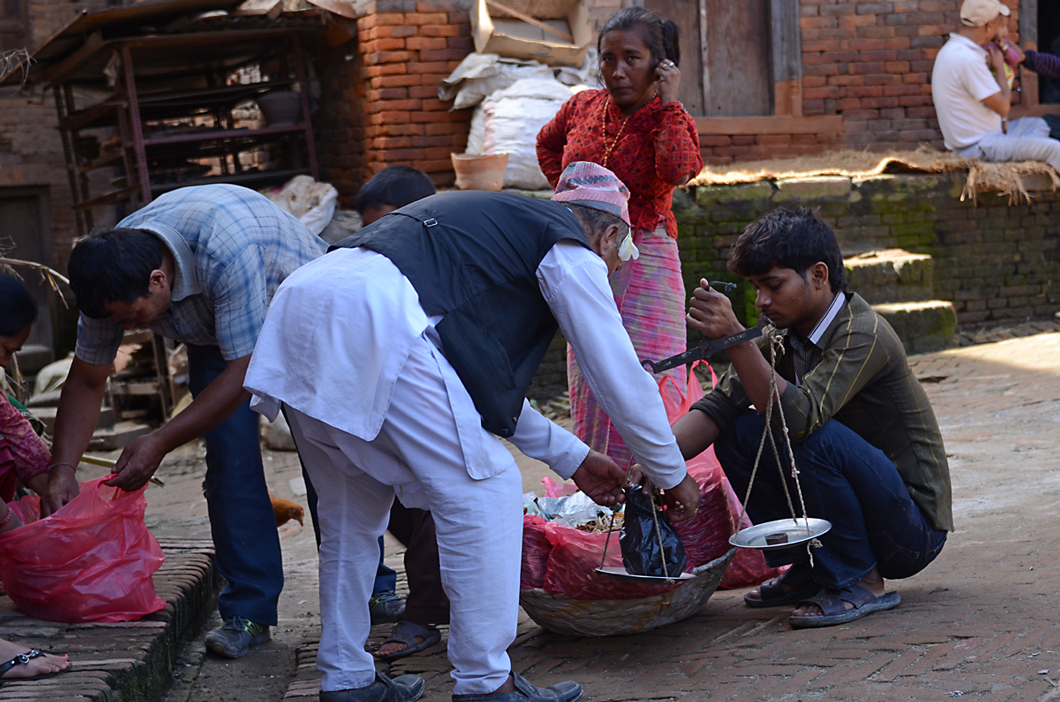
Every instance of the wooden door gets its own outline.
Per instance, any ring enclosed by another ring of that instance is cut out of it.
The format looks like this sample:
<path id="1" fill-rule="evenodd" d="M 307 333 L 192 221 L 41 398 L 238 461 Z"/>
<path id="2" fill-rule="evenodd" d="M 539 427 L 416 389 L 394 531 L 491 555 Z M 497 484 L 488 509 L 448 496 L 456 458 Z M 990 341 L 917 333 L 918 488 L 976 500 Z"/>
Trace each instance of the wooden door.
<path id="1" fill-rule="evenodd" d="M 43 188 L 0 188 L 0 239 L 3 243 L 3 250 L 12 247 L 7 257 L 51 265 L 50 226 L 47 213 L 47 190 Z M 18 268 L 17 272 L 38 301 L 39 307 L 38 319 L 26 343 L 45 346 L 54 352 L 53 337 L 52 305 L 54 293 L 37 272 L 24 268 Z"/>
<path id="2" fill-rule="evenodd" d="M 709 117 L 760 116 L 772 114 L 773 84 L 770 49 L 772 38 L 768 0 L 645 0 L 645 7 L 677 23 L 680 30 L 682 80 L 678 97 L 692 115 Z"/>
<path id="3" fill-rule="evenodd" d="M 703 67 L 701 45 L 701 28 L 700 24 L 701 0 L 646 0 L 645 7 L 668 19 L 673 20 L 679 28 L 680 60 L 681 80 L 679 88 L 678 98 L 690 114 L 699 116 L 704 114 L 703 84 Z"/>

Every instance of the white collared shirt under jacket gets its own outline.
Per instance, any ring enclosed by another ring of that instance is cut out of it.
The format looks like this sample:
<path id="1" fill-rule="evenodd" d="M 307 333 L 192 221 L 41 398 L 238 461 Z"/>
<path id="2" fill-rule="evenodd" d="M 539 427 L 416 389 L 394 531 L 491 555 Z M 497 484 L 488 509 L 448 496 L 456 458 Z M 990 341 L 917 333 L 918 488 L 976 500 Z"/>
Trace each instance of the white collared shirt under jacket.
<path id="1" fill-rule="evenodd" d="M 282 403 L 335 428 L 370 442 L 376 437 L 387 414 L 393 389 L 414 343 L 422 334 L 440 350 L 441 344 L 434 327 L 441 318 L 427 318 L 413 286 L 387 257 L 365 248 L 336 250 L 294 272 L 276 293 L 246 376 L 245 388 L 255 396 L 251 406 L 272 420 Z M 639 363 L 614 300 L 603 260 L 590 250 L 571 242 L 559 242 L 548 252 L 536 270 L 540 288 L 565 337 L 573 348 L 590 387 L 653 482 L 664 489 L 676 486 L 686 474 L 685 464 L 669 426 L 655 380 Z M 527 455 L 546 463 L 563 478 L 571 477 L 590 450 L 583 442 L 539 414 L 525 400 L 512 442 Z M 503 468 L 487 460 L 482 431 L 459 437 L 465 465 L 471 478 L 484 479 Z M 476 411 L 467 393 L 449 391 L 452 408 L 457 417 Z M 462 382 L 448 363 L 441 373 L 448 389 Z"/>

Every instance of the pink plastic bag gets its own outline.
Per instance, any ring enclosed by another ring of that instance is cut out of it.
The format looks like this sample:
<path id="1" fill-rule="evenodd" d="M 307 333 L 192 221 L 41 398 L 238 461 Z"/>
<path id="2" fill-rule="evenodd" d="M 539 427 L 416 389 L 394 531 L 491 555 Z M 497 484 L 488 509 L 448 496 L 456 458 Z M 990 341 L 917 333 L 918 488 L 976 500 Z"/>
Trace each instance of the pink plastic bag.
<path id="1" fill-rule="evenodd" d="M 161 548 L 144 523 L 146 487 L 132 493 L 102 485 L 106 477 L 81 483 L 79 496 L 46 519 L 40 519 L 40 497 L 28 496 L 9 505 L 26 525 L 0 536 L 0 578 L 18 609 L 29 616 L 57 622 L 116 622 L 137 620 L 166 606 L 166 602 L 157 596 L 151 576 L 165 561 Z"/>

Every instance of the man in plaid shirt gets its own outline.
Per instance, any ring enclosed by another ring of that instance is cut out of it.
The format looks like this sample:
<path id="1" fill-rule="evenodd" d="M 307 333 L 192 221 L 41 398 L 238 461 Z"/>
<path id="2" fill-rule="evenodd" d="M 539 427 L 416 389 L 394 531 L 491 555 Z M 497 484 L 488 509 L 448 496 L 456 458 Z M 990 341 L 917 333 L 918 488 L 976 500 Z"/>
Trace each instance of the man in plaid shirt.
<path id="1" fill-rule="evenodd" d="M 74 470 L 97 425 L 102 398 L 124 330 L 146 327 L 165 337 L 187 344 L 190 388 L 195 398 L 191 405 L 160 428 L 131 442 L 124 450 L 107 485 L 136 491 L 149 480 L 168 451 L 203 435 L 207 447 L 205 488 L 218 568 L 228 583 L 217 601 L 224 625 L 206 636 L 207 647 L 219 655 L 238 659 L 252 646 L 269 639 L 269 627 L 277 623 L 277 602 L 283 583 L 281 552 L 262 467 L 257 414 L 249 410 L 249 395 L 243 389 L 244 376 L 271 298 L 282 281 L 296 269 L 323 254 L 326 245 L 300 222 L 254 190 L 221 184 L 179 189 L 166 194 L 121 221 L 115 228 L 97 232 L 75 244 L 67 268 L 80 310 L 75 358 L 61 396 L 56 422 L 51 479 L 42 500 L 42 514 L 50 514 L 78 494 Z"/>

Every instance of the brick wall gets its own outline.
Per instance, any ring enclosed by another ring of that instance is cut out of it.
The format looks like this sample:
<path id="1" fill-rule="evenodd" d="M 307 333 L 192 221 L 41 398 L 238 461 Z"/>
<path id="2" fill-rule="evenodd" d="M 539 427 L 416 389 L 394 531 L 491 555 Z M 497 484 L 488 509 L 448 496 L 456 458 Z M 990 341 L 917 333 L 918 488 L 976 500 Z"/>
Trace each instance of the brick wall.
<path id="1" fill-rule="evenodd" d="M 1010 205 L 1006 197 L 991 194 L 980 196 L 977 204 L 959 200 L 964 180 L 956 175 L 905 175 L 868 178 L 851 182 L 850 178 L 824 178 L 678 191 L 675 200 L 682 264 L 687 290 L 692 291 L 702 276 L 738 281 L 726 268 L 729 248 L 745 225 L 776 207 L 813 206 L 835 230 L 845 256 L 881 248 L 902 248 L 915 253 L 928 253 L 934 258 L 934 294 L 937 299 L 953 301 L 962 325 L 1053 315 L 1060 307 L 1060 194 L 1047 189 L 1035 192 L 1033 203 Z M 744 316 L 753 304 L 753 290 L 742 282 Z"/>
<path id="2" fill-rule="evenodd" d="M 0 187 L 47 186 L 52 221 L 44 225 L 50 228 L 54 254 L 51 263 L 63 271 L 76 229 L 61 143 L 57 129 L 57 115 L 53 97 L 50 93 L 30 98 L 16 95 L 6 87 L 0 94 Z M 93 0 L 74 2 L 67 0 L 29 0 L 28 42 L 27 49 L 32 52 L 86 9 L 97 9 L 107 6 L 106 0 Z"/>
<path id="3" fill-rule="evenodd" d="M 436 185 L 449 186 L 455 181 L 449 154 L 465 151 L 472 110 L 449 111 L 451 103 L 438 100 L 437 87 L 474 48 L 469 17 L 470 0 L 378 0 L 364 6 L 364 16 L 357 20 L 357 52 L 363 65 L 365 178 L 390 165 L 403 164 L 416 167 L 430 174 Z M 597 28 L 622 6 L 621 0 L 587 0 L 590 18 Z"/>
<path id="4" fill-rule="evenodd" d="M 768 134 L 746 135 L 700 134 L 701 153 L 706 166 L 721 166 L 741 161 L 796 157 L 836 150 L 843 147 L 842 134 L 823 132 L 811 134 Z"/>
<path id="5" fill-rule="evenodd" d="M 930 91 L 930 76 L 935 57 L 947 37 L 959 24 L 959 0 L 913 0 L 902 2 L 836 2 L 832 0 L 801 0 L 800 30 L 802 35 L 803 77 L 803 110 L 805 115 L 839 114 L 843 116 L 843 144 L 855 148 L 869 146 L 914 148 L 923 141 L 943 149 Z M 1018 11 L 1014 11 L 1011 23 L 1013 32 L 1018 25 Z M 1008 0 L 1008 4 L 1016 10 L 1018 0 Z"/>
<path id="6" fill-rule="evenodd" d="M 454 179 L 449 153 L 463 151 L 466 144 L 471 110 L 449 111 L 450 104 L 437 99 L 437 86 L 473 49 L 467 3 L 444 0 L 420 0 L 416 2 L 376 2 L 376 10 L 357 20 L 358 53 L 363 63 L 366 177 L 390 165 L 403 164 L 414 166 L 430 174 L 437 185 L 451 185 Z"/>
<path id="7" fill-rule="evenodd" d="M 367 163 L 365 149 L 364 85 L 361 79 L 364 69 L 362 58 L 356 51 L 356 39 L 352 39 L 334 46 L 326 46 L 318 50 L 314 61 L 320 92 L 313 124 L 321 179 L 334 185 L 338 190 L 342 207 L 352 209 L 357 192 L 364 180 Z"/>
<path id="8" fill-rule="evenodd" d="M 713 135 L 700 137 L 706 163 L 720 165 L 743 160 L 797 156 L 842 148 L 880 150 L 917 148 L 921 143 L 944 149 L 931 97 L 930 76 L 938 50 L 958 25 L 961 0 L 911 0 L 887 2 L 862 2 L 858 0 L 799 0 L 802 59 L 802 112 L 805 117 L 840 116 L 841 129 L 799 134 L 766 134 L 753 136 Z M 1018 40 L 1019 0 L 1003 0 L 1013 10 L 1009 29 Z"/>

